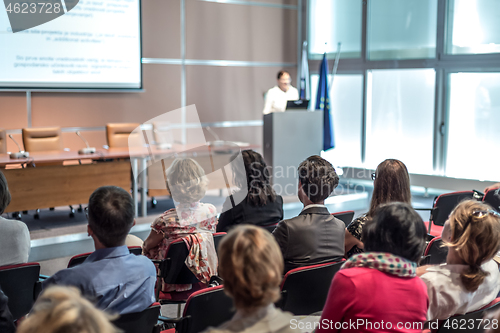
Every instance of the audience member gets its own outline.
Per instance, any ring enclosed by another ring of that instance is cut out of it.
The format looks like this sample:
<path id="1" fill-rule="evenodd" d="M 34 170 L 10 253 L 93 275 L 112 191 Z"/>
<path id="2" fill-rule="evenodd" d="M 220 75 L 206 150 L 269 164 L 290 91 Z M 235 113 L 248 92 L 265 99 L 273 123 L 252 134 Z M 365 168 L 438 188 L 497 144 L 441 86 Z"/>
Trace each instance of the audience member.
<path id="1" fill-rule="evenodd" d="M 273 232 L 282 252 L 285 263 L 285 271 L 299 267 L 326 261 L 339 260 L 344 256 L 344 223 L 330 214 L 324 203 L 325 199 L 330 195 L 338 184 L 339 178 L 331 164 L 319 156 L 311 156 L 301 163 L 298 168 L 298 196 L 304 207 L 298 216 L 290 219 L 281 221 Z"/>
<path id="2" fill-rule="evenodd" d="M 220 276 L 224 279 L 224 291 L 232 297 L 237 311 L 232 319 L 217 328 L 210 328 L 204 332 L 216 333 L 231 332 L 254 333 L 281 333 L 294 332 L 290 327 L 292 315 L 275 308 L 274 304 L 280 297 L 280 286 L 283 268 L 283 259 L 279 248 L 272 235 L 262 228 L 250 225 L 240 225 L 231 230 L 220 243 L 219 251 L 220 261 Z"/>
<path id="3" fill-rule="evenodd" d="M 14 320 L 10 311 L 8 307 L 8 300 L 7 296 L 3 293 L 2 289 L 0 287 L 0 332 L 5 333 L 13 333 L 17 330 L 14 324 Z"/>
<path id="4" fill-rule="evenodd" d="M 143 246 L 143 254 L 152 259 L 163 260 L 169 244 L 176 239 L 183 238 L 190 248 L 190 254 L 187 259 L 186 264 L 202 283 L 208 283 L 212 275 L 217 275 L 217 256 L 212 235 L 215 231 L 217 222 L 216 209 L 213 205 L 199 202 L 205 195 L 208 184 L 208 180 L 203 169 L 194 159 L 175 159 L 166 172 L 167 178 L 167 187 L 173 199 L 176 203 L 176 208 L 166 211 L 151 224 L 152 229 Z M 170 285 L 163 283 L 162 292 L 183 291 L 192 289 L 192 285 Z"/>
<path id="5" fill-rule="evenodd" d="M 96 306 L 101 309 L 122 314 L 141 311 L 148 307 L 155 301 L 154 292 L 156 277 L 155 266 L 148 258 L 131 254 L 125 244 L 125 239 L 131 228 L 135 223 L 133 202 L 129 193 L 121 188 L 112 186 L 105 186 L 97 189 L 90 197 L 87 209 L 88 227 L 88 233 L 93 239 L 96 250 L 80 265 L 67 269 L 58 272 L 43 283 L 44 288 L 52 284 L 73 286 L 78 287 L 84 296 L 96 302 Z"/>
<path id="6" fill-rule="evenodd" d="M 28 228 L 22 221 L 9 220 L 0 216 L 0 266 L 23 263 L 27 263 L 30 251 L 30 236 Z M 2 215 L 12 199 L 8 188 L 7 180 L 0 170 L 0 213 Z"/>
<path id="7" fill-rule="evenodd" d="M 275 224 L 283 219 L 283 200 L 281 196 L 276 194 L 270 183 L 270 172 L 263 157 L 257 152 L 250 150 L 243 150 L 242 155 L 245 170 L 239 170 L 240 163 L 233 163 L 233 176 L 235 183 L 239 186 L 240 191 L 226 200 L 223 206 L 223 211 L 220 215 L 217 227 L 218 232 L 226 232 L 232 227 L 239 224 L 250 224 L 264 226 Z M 239 192 L 247 190 L 248 188 L 248 193 L 244 199 L 239 203 L 232 207 L 232 203 L 234 199 L 242 196 Z M 242 184 L 238 183 L 245 182 Z"/>
<path id="8" fill-rule="evenodd" d="M 110 322 L 111 317 L 107 314 L 97 309 L 87 300 L 82 297 L 77 289 L 71 288 L 54 286 L 47 289 L 43 293 L 37 300 L 30 314 L 26 319 L 22 321 L 18 329 L 18 333 L 60 333 L 64 332 L 79 333 L 111 333 L 120 332 Z"/>
<path id="9" fill-rule="evenodd" d="M 376 210 L 372 219 L 368 220 L 363 229 L 363 239 L 366 252 L 354 255 L 346 261 L 341 270 L 334 276 L 320 321 L 321 325 L 317 332 L 337 331 L 350 332 L 420 332 L 426 319 L 426 312 L 429 303 L 425 285 L 416 275 L 417 263 L 425 247 L 426 229 L 421 217 L 406 203 L 395 202 L 380 206 Z M 325 318 L 328 325 L 322 325 Z M 349 323 L 355 323 L 354 327 Z"/>
<path id="10" fill-rule="evenodd" d="M 494 211 L 486 204 L 472 200 L 468 200 L 459 204 L 450 215 L 443 229 L 442 239 L 448 248 L 446 264 L 435 266 L 424 266 L 419 269 L 419 274 L 427 286 L 430 303 L 428 314 L 428 320 L 445 319 L 456 314 L 464 314 L 478 309 L 491 302 L 497 295 L 500 290 L 500 277 L 498 264 L 493 259 L 500 246 L 500 214 Z"/>
<path id="11" fill-rule="evenodd" d="M 402 202 L 410 204 L 411 200 L 410 181 L 408 172 L 404 163 L 395 159 L 388 159 L 379 164 L 374 174 L 371 175 L 374 182 L 374 187 L 371 201 L 369 211 L 356 219 L 349 224 L 345 233 L 345 246 L 346 258 L 350 257 L 354 254 L 363 252 L 362 233 L 365 223 L 372 218 L 377 208 L 382 204 L 393 202 Z"/>

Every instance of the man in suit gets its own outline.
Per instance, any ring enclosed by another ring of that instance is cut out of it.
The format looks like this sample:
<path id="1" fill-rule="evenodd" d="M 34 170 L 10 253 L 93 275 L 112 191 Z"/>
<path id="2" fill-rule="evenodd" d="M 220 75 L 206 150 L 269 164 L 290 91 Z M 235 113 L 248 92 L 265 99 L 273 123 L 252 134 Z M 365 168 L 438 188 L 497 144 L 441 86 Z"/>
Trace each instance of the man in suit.
<path id="1" fill-rule="evenodd" d="M 341 260 L 344 255 L 345 226 L 342 221 L 332 216 L 324 204 L 325 199 L 330 195 L 338 184 L 339 178 L 331 164 L 319 156 L 315 155 L 308 158 L 298 166 L 298 197 L 305 207 L 298 216 L 287 220 L 282 220 L 273 232 L 282 252 L 285 263 L 285 272 L 294 268 L 311 265 L 323 262 Z"/>
<path id="2" fill-rule="evenodd" d="M 135 223 L 133 202 L 129 193 L 121 188 L 113 186 L 104 186 L 96 190 L 90 197 L 86 212 L 88 220 L 88 233 L 93 239 L 96 250 L 80 265 L 59 271 L 43 283 L 43 288 L 53 284 L 61 285 L 74 286 L 80 289 L 83 296 L 95 302 L 97 308 L 120 314 L 142 311 L 155 302 L 154 289 L 156 278 L 156 270 L 154 265 L 147 257 L 131 254 L 125 244 L 125 240 L 130 230 Z"/>

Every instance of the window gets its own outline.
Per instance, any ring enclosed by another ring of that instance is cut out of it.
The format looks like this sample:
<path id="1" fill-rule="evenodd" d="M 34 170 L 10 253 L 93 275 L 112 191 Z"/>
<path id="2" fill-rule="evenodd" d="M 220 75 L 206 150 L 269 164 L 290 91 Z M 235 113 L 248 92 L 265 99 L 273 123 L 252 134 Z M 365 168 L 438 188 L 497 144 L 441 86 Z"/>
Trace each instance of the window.
<path id="1" fill-rule="evenodd" d="M 373 0 L 369 2 L 368 49 L 368 56 L 369 60 L 390 59 L 423 58 L 435 58 L 436 46 L 437 10 L 437 0 Z"/>
<path id="2" fill-rule="evenodd" d="M 448 18 L 449 22 L 449 31 L 448 35 L 451 39 L 448 44 L 448 53 L 455 54 L 467 54 L 496 53 L 500 52 L 500 1 L 496 0 L 449 0 L 449 14 Z"/>
<path id="3" fill-rule="evenodd" d="M 309 53 L 314 54 L 333 53 L 337 53 L 337 44 L 341 41 L 341 57 L 346 58 L 358 58 L 361 56 L 362 4 L 361 0 L 311 0 L 309 3 Z"/>
<path id="4" fill-rule="evenodd" d="M 368 73 L 366 148 L 365 168 L 375 168 L 379 163 L 388 158 L 400 159 L 407 167 L 410 173 L 420 173 L 429 174 L 433 172 L 433 144 L 434 120 L 435 71 L 431 69 L 408 69 L 404 70 L 374 70 Z"/>
<path id="5" fill-rule="evenodd" d="M 334 134 L 336 147 L 324 153 L 323 157 L 328 160 L 335 166 L 346 166 L 357 167 L 361 166 L 362 109 L 363 75 L 336 75 L 330 91 L 331 111 L 334 127 Z M 311 75 L 311 102 L 315 104 L 318 84 L 319 75 Z M 332 76 L 329 76 L 330 81 Z"/>
<path id="6" fill-rule="evenodd" d="M 500 177 L 498 150 L 500 149 L 500 73 L 455 73 L 449 75 L 450 88 L 449 101 L 449 125 L 447 143 L 446 176 L 464 178 L 498 181 Z"/>

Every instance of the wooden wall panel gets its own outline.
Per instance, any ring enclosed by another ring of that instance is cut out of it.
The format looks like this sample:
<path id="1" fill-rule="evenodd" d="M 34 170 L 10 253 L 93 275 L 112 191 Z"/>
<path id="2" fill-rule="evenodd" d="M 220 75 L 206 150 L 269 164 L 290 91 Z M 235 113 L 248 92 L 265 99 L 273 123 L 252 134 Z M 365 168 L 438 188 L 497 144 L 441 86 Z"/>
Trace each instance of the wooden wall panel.
<path id="1" fill-rule="evenodd" d="M 142 0 L 142 37 L 143 57 L 148 58 L 180 58 L 180 47 L 181 43 L 180 32 L 180 0 Z"/>
<path id="2" fill-rule="evenodd" d="M 27 117 L 27 108 L 26 93 L 22 93 L 0 92 L 0 128 L 9 129 L 18 129 L 27 126 L 28 122 Z"/>
<path id="3" fill-rule="evenodd" d="M 144 82 L 145 92 L 141 93 L 32 93 L 33 126 L 51 126 L 58 125 L 62 127 L 88 127 L 103 126 L 111 122 L 137 122 L 141 123 L 163 113 L 180 108 L 180 66 L 174 65 L 149 65 L 144 65 Z"/>
<path id="4" fill-rule="evenodd" d="M 297 54 L 297 11 L 289 9 L 255 6 L 248 6 L 198 1 L 186 1 L 186 18 L 186 55 L 188 59 L 234 60 L 272 62 L 296 62 Z"/>

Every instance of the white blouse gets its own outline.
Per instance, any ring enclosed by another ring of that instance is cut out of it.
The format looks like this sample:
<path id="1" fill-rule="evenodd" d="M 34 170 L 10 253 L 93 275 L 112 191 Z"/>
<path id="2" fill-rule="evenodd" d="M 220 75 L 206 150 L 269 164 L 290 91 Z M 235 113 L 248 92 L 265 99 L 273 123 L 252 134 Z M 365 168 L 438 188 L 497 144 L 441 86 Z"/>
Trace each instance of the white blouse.
<path id="1" fill-rule="evenodd" d="M 442 319 L 446 319 L 456 314 L 463 314 L 479 309 L 488 304 L 496 298 L 500 290 L 500 277 L 498 264 L 491 260 L 481 266 L 483 270 L 489 273 L 476 291 L 472 292 L 468 292 L 463 285 L 461 281 L 460 274 L 469 266 L 465 265 L 454 265 L 444 264 L 437 266 L 433 266 L 427 269 L 426 273 L 420 277 L 426 284 L 428 289 L 429 305 L 427 316 L 427 320 Z"/>

